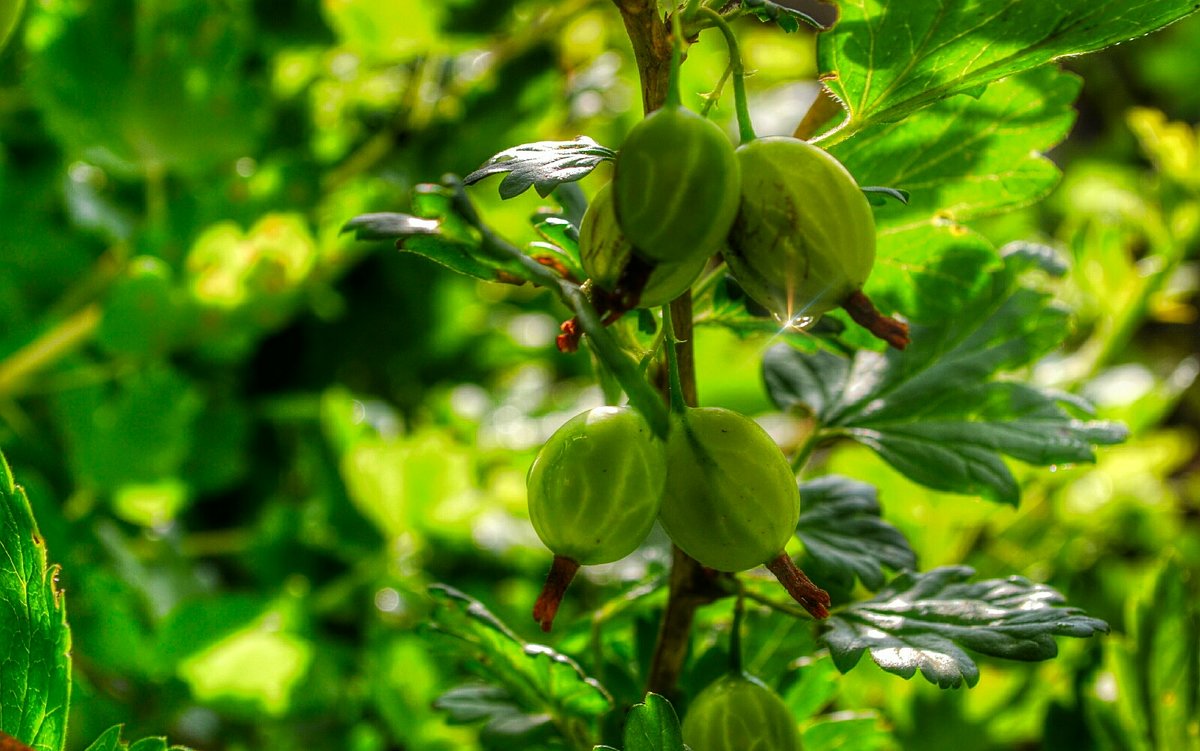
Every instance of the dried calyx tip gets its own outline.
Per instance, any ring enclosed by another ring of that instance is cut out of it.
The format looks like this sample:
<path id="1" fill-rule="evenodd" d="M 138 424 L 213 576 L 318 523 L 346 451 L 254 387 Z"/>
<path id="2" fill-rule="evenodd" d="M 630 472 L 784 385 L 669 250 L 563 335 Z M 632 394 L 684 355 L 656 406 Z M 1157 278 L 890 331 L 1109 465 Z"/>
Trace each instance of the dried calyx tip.
<path id="1" fill-rule="evenodd" d="M 781 553 L 778 557 L 767 563 L 767 567 L 776 577 L 792 597 L 816 619 L 823 619 L 829 616 L 828 607 L 832 604 L 827 592 L 816 585 L 800 570 L 786 553 Z"/>
<path id="2" fill-rule="evenodd" d="M 555 556 L 543 588 L 535 604 L 532 612 L 534 620 L 538 622 L 544 632 L 549 632 L 565 592 L 578 570 L 580 564 L 573 560 L 562 556 Z"/>
<path id="3" fill-rule="evenodd" d="M 856 323 L 862 326 L 875 336 L 897 349 L 903 350 L 910 342 L 908 325 L 901 321 L 881 314 L 865 294 L 860 290 L 852 294 L 843 302 L 842 306 Z"/>

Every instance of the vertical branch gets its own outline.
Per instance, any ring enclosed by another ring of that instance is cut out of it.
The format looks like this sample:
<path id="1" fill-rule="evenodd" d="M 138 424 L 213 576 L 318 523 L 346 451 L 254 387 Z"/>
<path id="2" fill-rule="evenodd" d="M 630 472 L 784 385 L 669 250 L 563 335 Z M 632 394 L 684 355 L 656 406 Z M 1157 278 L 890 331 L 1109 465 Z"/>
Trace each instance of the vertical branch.
<path id="1" fill-rule="evenodd" d="M 647 680 L 647 690 L 671 697 L 675 696 L 677 683 L 687 656 L 695 610 L 701 605 L 724 595 L 711 573 L 675 546 L 669 584 L 669 594 Z M 644 109 L 647 114 L 662 106 L 668 95 L 672 48 L 671 31 L 665 20 L 659 17 L 657 0 L 613 0 L 621 15 L 632 44 L 639 71 Z M 692 332 L 693 315 L 690 291 L 671 303 L 670 314 L 676 341 L 674 345 L 684 400 L 689 407 L 698 405 Z"/>
<path id="2" fill-rule="evenodd" d="M 672 46 L 670 31 L 664 19 L 660 19 L 657 0 L 613 0 L 619 11 L 632 45 L 640 77 L 644 112 L 648 114 L 662 106 L 667 96 Z"/>

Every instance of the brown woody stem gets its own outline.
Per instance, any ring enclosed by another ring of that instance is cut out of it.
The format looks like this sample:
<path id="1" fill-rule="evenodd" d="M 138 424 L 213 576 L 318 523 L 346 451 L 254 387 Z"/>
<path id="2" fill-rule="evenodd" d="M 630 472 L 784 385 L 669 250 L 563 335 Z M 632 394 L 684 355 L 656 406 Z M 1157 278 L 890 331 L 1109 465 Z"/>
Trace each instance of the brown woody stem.
<path id="1" fill-rule="evenodd" d="M 691 629 L 696 608 L 725 594 L 716 584 L 716 573 L 705 570 L 698 562 L 674 547 L 667 606 L 663 616 L 647 680 L 647 691 L 673 697 L 688 651 Z M 613 0 L 620 13 L 633 46 L 640 76 L 644 110 L 647 114 L 661 107 L 666 100 L 673 45 L 669 28 L 659 14 L 657 0 Z M 674 326 L 676 354 L 684 400 L 689 407 L 698 405 L 692 337 L 692 299 L 689 291 L 671 303 L 671 318 Z M 662 392 L 666 398 L 668 378 L 661 378 Z"/>
<path id="2" fill-rule="evenodd" d="M 813 583 L 803 571 L 799 569 L 786 553 L 781 554 L 766 564 L 768 568 L 780 582 L 788 593 L 816 619 L 823 619 L 829 616 L 828 607 L 832 604 L 828 593 Z"/>
<path id="3" fill-rule="evenodd" d="M 896 319 L 882 315 L 875 307 L 869 298 L 860 290 L 854 293 L 843 302 L 842 306 L 854 321 L 865 328 L 876 337 L 886 342 L 891 346 L 902 351 L 910 342 L 908 325 Z"/>
<path id="4" fill-rule="evenodd" d="M 564 595 L 568 587 L 578 571 L 580 564 L 569 558 L 555 555 L 554 559 L 543 588 L 533 608 L 533 617 L 540 625 L 543 632 L 549 632 Z"/>

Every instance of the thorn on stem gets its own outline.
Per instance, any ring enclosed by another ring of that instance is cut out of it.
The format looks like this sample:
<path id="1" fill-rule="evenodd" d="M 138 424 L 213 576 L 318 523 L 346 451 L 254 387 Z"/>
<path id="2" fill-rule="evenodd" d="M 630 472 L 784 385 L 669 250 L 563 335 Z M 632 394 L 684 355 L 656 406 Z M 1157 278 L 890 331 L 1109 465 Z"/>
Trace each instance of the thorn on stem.
<path id="1" fill-rule="evenodd" d="M 554 559 L 541 593 L 536 601 L 532 612 L 534 620 L 539 623 L 543 632 L 549 632 L 565 592 L 579 569 L 580 564 L 569 558 L 555 555 Z"/>
<path id="2" fill-rule="evenodd" d="M 786 553 L 782 553 L 766 564 L 768 568 L 780 582 L 788 593 L 816 619 L 824 619 L 829 617 L 828 607 L 832 604 L 828 593 L 813 583 L 803 571 L 799 569 Z"/>

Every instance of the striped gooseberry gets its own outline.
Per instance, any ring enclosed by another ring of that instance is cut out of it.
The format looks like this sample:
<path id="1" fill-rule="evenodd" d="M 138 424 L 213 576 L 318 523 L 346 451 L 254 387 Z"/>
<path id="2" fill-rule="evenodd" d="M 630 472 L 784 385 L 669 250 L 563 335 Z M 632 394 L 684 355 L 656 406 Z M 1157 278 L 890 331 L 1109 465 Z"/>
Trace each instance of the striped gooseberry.
<path id="1" fill-rule="evenodd" d="M 641 414 L 630 407 L 600 407 L 577 415 L 556 431 L 539 451 L 527 475 L 528 506 L 531 521 L 537 535 L 555 556 L 546 584 L 534 608 L 534 617 L 548 632 L 563 595 L 579 566 L 617 561 L 635 550 L 648 534 L 660 509 L 666 473 L 665 445 L 653 433 Z"/>
<path id="2" fill-rule="evenodd" d="M 633 260 L 633 246 L 621 230 L 614 212 L 611 183 L 601 188 L 590 204 L 584 217 L 580 231 L 580 251 L 583 268 L 593 282 L 608 292 L 616 292 L 624 274 Z M 707 256 L 686 261 L 658 263 L 651 268 L 638 297 L 637 307 L 654 307 L 668 303 L 689 288 L 702 271 L 707 261 Z"/>
<path id="3" fill-rule="evenodd" d="M 673 416 L 667 448 L 667 478 L 659 520 L 677 546 L 705 567 L 726 572 L 737 572 L 765 564 L 799 603 L 820 619 L 828 615 L 829 596 L 809 580 L 783 551 L 795 531 L 800 513 L 800 491 L 789 463 L 773 439 L 757 423 L 738 413 L 724 408 L 694 408 Z"/>
<path id="4" fill-rule="evenodd" d="M 668 105 L 647 116 L 630 131 L 617 155 L 612 185 L 615 213 L 621 229 L 640 255 L 649 261 L 661 263 L 695 262 L 718 252 L 734 220 L 739 203 L 739 167 L 732 143 L 718 125 L 681 106 Z"/>
<path id="5" fill-rule="evenodd" d="M 876 231 L 871 207 L 850 172 L 831 154 L 805 141 L 788 137 L 770 137 L 753 140 L 735 151 L 742 175 L 740 206 L 722 254 L 732 274 L 744 291 L 786 324 L 816 318 L 837 307 L 844 307 L 854 320 L 894 346 L 902 349 L 908 342 L 906 325 L 878 313 L 862 290 L 873 268 L 876 249 Z"/>
<path id="6" fill-rule="evenodd" d="M 682 724 L 682 740 L 694 751 L 800 751 L 801 744 L 796 722 L 784 701 L 772 690 L 756 678 L 743 673 L 726 675 L 708 686 L 694 698 Z"/>

